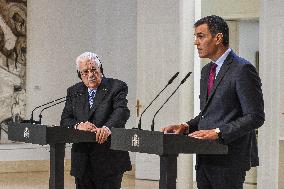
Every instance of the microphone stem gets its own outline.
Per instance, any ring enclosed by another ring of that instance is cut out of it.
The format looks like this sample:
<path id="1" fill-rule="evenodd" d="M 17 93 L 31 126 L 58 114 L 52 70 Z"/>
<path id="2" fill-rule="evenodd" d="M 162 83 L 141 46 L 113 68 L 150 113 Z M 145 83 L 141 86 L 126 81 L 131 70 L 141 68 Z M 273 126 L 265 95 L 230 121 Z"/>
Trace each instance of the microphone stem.
<path id="1" fill-rule="evenodd" d="M 31 114 L 30 123 L 33 124 L 33 111 Z"/>
<path id="2" fill-rule="evenodd" d="M 155 122 L 154 124 L 154 119 L 153 117 L 151 127 L 151 131 L 154 131 L 154 126 Z"/>
<path id="3" fill-rule="evenodd" d="M 62 103 L 66 101 L 66 99 L 63 100 L 56 103 L 46 107 L 42 109 L 39 115 L 39 124 L 41 124 L 42 116 L 42 112 L 47 109 L 56 105 Z"/>
<path id="4" fill-rule="evenodd" d="M 33 116 L 34 111 L 39 108 L 43 106 L 45 106 L 52 103 L 56 102 L 65 98 L 67 97 L 65 96 L 54 100 L 41 105 L 34 108 L 31 113 L 31 117 L 30 120 L 32 125 L 34 123 Z"/>
<path id="5" fill-rule="evenodd" d="M 53 105 L 55 105 L 61 103 L 67 100 L 68 100 L 68 98 L 76 97 L 77 96 L 82 96 L 80 95 L 84 94 L 84 92 L 82 93 L 76 93 L 72 95 L 68 95 L 54 100 L 41 105 L 34 108 L 31 113 L 30 123 L 32 124 L 34 123 L 38 123 L 37 121 L 33 120 L 34 115 L 33 117 L 33 115 L 35 110 L 41 107 L 45 106 L 49 104 L 54 103 L 60 100 L 64 99 L 64 100 L 59 102 Z M 40 114 L 41 116 L 42 111 L 48 108 L 54 106 L 52 105 L 53 106 L 48 106 L 48 107 L 43 109 Z"/>
<path id="6" fill-rule="evenodd" d="M 139 119 L 138 125 L 138 129 L 141 130 L 141 119 L 142 113 Z"/>
<path id="7" fill-rule="evenodd" d="M 174 76 L 172 76 L 170 80 L 169 80 L 167 84 L 158 94 L 150 103 L 144 110 L 141 114 L 139 119 L 138 128 L 140 131 L 141 129 L 141 120 L 142 116 L 144 113 L 152 104 L 159 96 L 168 86 L 169 85 L 172 83 L 179 74 L 179 72 L 176 72 Z"/>
<path id="8" fill-rule="evenodd" d="M 32 113 L 37 109 L 43 106 L 45 106 L 52 103 L 56 102 L 65 98 L 67 97 L 65 96 L 63 97 L 62 97 L 52 101 L 46 103 L 36 107 L 32 110 Z"/>
<path id="9" fill-rule="evenodd" d="M 153 120 L 152 118 L 151 131 L 154 131 L 154 120 L 156 116 L 163 107 L 175 93 L 179 88 L 187 79 L 191 74 L 193 72 L 189 72 L 180 83 L 178 86 L 166 100 L 154 115 Z"/>
<path id="10" fill-rule="evenodd" d="M 159 96 L 168 86 L 170 84 L 168 83 L 158 94 L 150 103 L 143 111 L 140 116 L 138 125 L 138 129 L 141 130 L 141 120 L 142 116 L 144 113 L 152 104 Z"/>
<path id="11" fill-rule="evenodd" d="M 182 84 L 181 82 L 178 86 L 167 99 L 158 110 L 154 115 L 153 120 L 152 118 L 151 131 L 154 131 L 154 120 L 156 116 L 163 107 L 175 93 L 179 88 Z"/>

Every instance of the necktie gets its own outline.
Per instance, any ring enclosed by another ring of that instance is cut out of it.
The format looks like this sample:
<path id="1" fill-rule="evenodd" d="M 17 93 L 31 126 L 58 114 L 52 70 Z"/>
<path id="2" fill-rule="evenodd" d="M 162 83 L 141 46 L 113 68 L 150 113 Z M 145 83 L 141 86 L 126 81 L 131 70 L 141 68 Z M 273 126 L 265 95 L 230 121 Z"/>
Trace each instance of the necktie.
<path id="1" fill-rule="evenodd" d="M 89 95 L 89 102 L 90 108 L 91 108 L 93 104 L 93 100 L 96 92 L 96 90 L 90 90 L 88 91 Z"/>
<path id="2" fill-rule="evenodd" d="M 207 93 L 208 91 L 208 97 L 209 97 L 214 84 L 215 77 L 216 73 L 216 70 L 217 64 L 213 63 L 211 65 L 208 81 L 208 88 Z"/>

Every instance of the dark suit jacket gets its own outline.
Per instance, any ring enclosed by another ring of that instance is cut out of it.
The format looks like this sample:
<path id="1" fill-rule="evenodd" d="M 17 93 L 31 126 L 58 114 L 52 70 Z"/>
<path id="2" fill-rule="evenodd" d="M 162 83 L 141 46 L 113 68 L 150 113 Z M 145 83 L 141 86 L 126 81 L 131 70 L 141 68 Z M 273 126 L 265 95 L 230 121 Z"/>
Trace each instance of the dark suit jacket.
<path id="1" fill-rule="evenodd" d="M 87 87 L 81 82 L 67 89 L 67 95 L 68 97 L 61 118 L 61 126 L 69 127 L 71 130 L 76 123 L 88 121 L 93 123 L 98 127 L 106 126 L 111 129 L 112 127 L 123 128 L 130 115 L 129 110 L 127 107 L 127 101 L 126 97 L 128 92 L 128 88 L 126 84 L 119 80 L 108 78 L 103 78 L 101 83 L 98 88 L 94 99 L 94 103 L 91 109 L 89 107 Z M 110 140 L 109 140 L 103 144 L 93 143 L 78 143 L 72 145 L 71 156 L 71 175 L 78 177 L 81 177 L 87 169 L 91 170 L 92 174 L 97 177 L 102 177 L 120 174 L 127 170 L 131 170 L 131 165 L 128 152 L 110 150 Z"/>
<path id="2" fill-rule="evenodd" d="M 211 93 L 209 97 L 207 97 L 207 84 L 211 63 L 204 66 L 201 73 L 200 88 L 200 105 L 201 111 L 199 115 L 193 119 L 187 122 L 190 127 L 190 132 L 198 130 L 204 130 L 218 128 L 220 129 L 222 137 L 222 142 L 228 145 L 228 155 L 197 155 L 197 162 L 207 164 L 228 167 L 234 167 L 248 170 L 253 166 L 257 166 L 259 163 L 255 128 L 259 128 L 264 122 L 265 118 L 263 96 L 261 88 L 261 81 L 254 66 L 244 59 L 240 58 L 232 51 L 231 51 L 224 62 L 217 76 Z"/>

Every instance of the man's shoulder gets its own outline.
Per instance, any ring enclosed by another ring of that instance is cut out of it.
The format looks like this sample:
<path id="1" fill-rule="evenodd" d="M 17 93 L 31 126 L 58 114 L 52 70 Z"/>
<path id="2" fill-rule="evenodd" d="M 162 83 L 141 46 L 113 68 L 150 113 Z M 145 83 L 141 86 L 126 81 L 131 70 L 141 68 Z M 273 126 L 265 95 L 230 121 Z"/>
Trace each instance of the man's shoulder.
<path id="1" fill-rule="evenodd" d="M 86 87 L 83 82 L 79 82 L 69 87 L 67 90 L 72 91 L 84 90 Z"/>
<path id="2" fill-rule="evenodd" d="M 127 84 L 123 81 L 118 79 L 112 78 L 105 78 L 104 83 L 105 81 L 105 84 L 110 86 L 113 87 L 118 87 L 121 86 L 119 87 L 126 86 L 127 88 Z"/>
<path id="3" fill-rule="evenodd" d="M 242 57 L 241 57 L 233 52 L 232 50 L 229 55 L 231 56 L 233 63 L 237 63 L 238 66 L 242 66 L 247 64 L 251 64 L 248 60 Z"/>

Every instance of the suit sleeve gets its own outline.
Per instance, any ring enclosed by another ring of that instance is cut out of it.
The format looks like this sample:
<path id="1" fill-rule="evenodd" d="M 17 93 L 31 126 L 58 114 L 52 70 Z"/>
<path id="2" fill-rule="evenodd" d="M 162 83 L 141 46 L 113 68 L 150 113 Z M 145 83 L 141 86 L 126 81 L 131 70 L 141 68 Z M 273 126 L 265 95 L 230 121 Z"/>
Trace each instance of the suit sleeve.
<path id="1" fill-rule="evenodd" d="M 189 128 L 188 129 L 188 133 L 191 133 L 198 130 L 198 125 L 200 118 L 201 115 L 199 113 L 199 115 L 187 122 L 186 123 L 188 124 Z"/>
<path id="2" fill-rule="evenodd" d="M 66 127 L 71 128 L 75 127 L 74 126 L 77 122 L 77 121 L 74 116 L 72 105 L 72 98 L 67 98 L 65 104 L 61 117 L 60 125 Z M 71 94 L 70 89 L 68 89 L 67 92 L 67 97 L 68 97 L 72 96 L 69 94 Z"/>
<path id="3" fill-rule="evenodd" d="M 222 133 L 222 137 L 225 143 L 229 143 L 242 136 L 260 127 L 264 122 L 265 118 L 264 109 L 264 105 L 263 96 L 261 88 L 261 81 L 256 70 L 253 65 L 249 64 L 244 64 L 240 70 L 238 76 L 236 80 L 236 91 L 239 101 L 241 108 L 241 115 L 234 120 L 220 127 L 221 133 Z"/>
<path id="4" fill-rule="evenodd" d="M 127 121 L 130 115 L 130 112 L 127 106 L 128 101 L 126 97 L 127 97 L 128 92 L 128 88 L 126 84 L 127 83 L 121 82 L 120 85 L 117 90 L 114 94 L 113 99 L 113 110 L 107 121 L 104 125 L 111 129 L 113 127 L 120 128 L 124 128 Z"/>
<path id="5" fill-rule="evenodd" d="M 201 116 L 201 112 L 200 111 L 199 115 L 198 115 L 187 122 L 185 122 L 189 125 L 189 129 L 188 132 L 191 133 L 198 130 L 198 126 L 200 119 L 202 115 Z M 209 64 L 207 64 L 207 65 L 203 67 L 201 71 L 200 86 L 200 91 L 202 91 L 202 86 L 205 81 L 203 80 L 205 80 L 205 76 L 208 69 Z M 200 107 L 202 107 L 204 103 L 202 100 L 201 95 L 201 93 L 199 97 L 200 101 Z M 207 77 L 206 79 L 206 87 L 207 85 Z"/>

